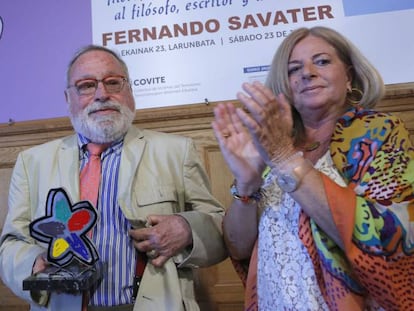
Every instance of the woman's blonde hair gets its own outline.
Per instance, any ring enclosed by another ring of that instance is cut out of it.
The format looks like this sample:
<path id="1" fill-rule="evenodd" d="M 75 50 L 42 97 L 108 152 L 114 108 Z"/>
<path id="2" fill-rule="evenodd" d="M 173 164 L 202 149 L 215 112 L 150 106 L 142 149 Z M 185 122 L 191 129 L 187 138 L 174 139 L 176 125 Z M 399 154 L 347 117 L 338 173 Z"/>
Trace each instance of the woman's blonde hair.
<path id="1" fill-rule="evenodd" d="M 335 48 L 338 56 L 345 65 L 346 68 L 350 68 L 352 79 L 352 89 L 358 89 L 362 94 L 358 104 L 365 108 L 371 108 L 375 106 L 383 96 L 385 91 L 385 87 L 381 76 L 377 70 L 357 48 L 350 41 L 337 31 L 326 27 L 319 26 L 311 28 L 300 28 L 293 31 L 285 38 L 275 53 L 267 79 L 265 84 L 276 94 L 283 93 L 292 104 L 292 94 L 289 82 L 288 69 L 288 64 L 291 53 L 297 43 L 306 37 L 311 35 L 322 39 Z"/>
<path id="2" fill-rule="evenodd" d="M 289 82 L 288 65 L 292 51 L 299 41 L 310 35 L 323 39 L 335 49 L 338 56 L 345 65 L 345 67 L 350 69 L 352 80 L 352 91 L 348 93 L 347 100 L 350 104 L 355 104 L 355 98 L 350 98 L 354 93 L 358 94 L 358 105 L 368 109 L 374 107 L 380 100 L 384 96 L 385 88 L 382 77 L 376 69 L 367 59 L 350 41 L 337 31 L 326 27 L 319 26 L 311 28 L 300 28 L 293 31 L 285 38 L 275 53 L 266 82 L 266 85 L 276 94 L 283 93 L 286 97 L 292 106 L 292 116 L 294 121 L 293 134 L 296 145 L 305 139 L 305 131 L 300 113 L 293 107 L 293 97 Z"/>

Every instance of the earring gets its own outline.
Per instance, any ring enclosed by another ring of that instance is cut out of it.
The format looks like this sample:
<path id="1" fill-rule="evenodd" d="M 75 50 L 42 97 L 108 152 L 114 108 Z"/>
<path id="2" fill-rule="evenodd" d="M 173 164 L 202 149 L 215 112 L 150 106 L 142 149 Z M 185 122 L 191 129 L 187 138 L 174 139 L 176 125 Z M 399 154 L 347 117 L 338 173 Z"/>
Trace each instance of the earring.
<path id="1" fill-rule="evenodd" d="M 347 88 L 347 100 L 350 104 L 354 106 L 358 105 L 361 100 L 362 99 L 364 94 L 363 93 L 360 89 L 356 88 Z"/>

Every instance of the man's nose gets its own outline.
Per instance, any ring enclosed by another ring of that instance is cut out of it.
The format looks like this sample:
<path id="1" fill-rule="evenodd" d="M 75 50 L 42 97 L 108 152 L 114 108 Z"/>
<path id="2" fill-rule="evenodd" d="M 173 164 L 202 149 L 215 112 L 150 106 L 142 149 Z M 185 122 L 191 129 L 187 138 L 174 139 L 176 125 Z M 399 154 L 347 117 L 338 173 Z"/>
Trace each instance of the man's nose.
<path id="1" fill-rule="evenodd" d="M 98 81 L 95 93 L 95 99 L 98 100 L 103 101 L 109 98 L 109 94 L 106 89 L 103 82 L 102 81 Z"/>

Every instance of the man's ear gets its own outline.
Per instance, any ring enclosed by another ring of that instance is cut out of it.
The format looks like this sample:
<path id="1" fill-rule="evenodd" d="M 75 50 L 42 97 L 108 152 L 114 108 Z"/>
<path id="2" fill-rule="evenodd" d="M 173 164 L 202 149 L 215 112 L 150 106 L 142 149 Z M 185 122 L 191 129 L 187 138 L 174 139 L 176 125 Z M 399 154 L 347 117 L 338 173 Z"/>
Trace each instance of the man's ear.
<path id="1" fill-rule="evenodd" d="M 1 16 L 0 17 L 0 39 L 1 39 L 3 31 L 3 20 Z"/>
<path id="2" fill-rule="evenodd" d="M 65 100 L 69 105 L 69 96 L 67 90 L 64 91 Z"/>

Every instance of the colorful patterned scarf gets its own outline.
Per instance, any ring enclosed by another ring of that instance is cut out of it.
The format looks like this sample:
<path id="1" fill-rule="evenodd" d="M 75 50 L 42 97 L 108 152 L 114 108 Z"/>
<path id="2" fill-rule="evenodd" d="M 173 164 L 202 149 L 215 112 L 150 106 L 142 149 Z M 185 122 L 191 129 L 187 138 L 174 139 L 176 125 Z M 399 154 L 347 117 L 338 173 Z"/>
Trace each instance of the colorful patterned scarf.
<path id="1" fill-rule="evenodd" d="M 321 290 L 331 310 L 370 310 L 377 304 L 387 310 L 414 310 L 414 149 L 407 130 L 401 120 L 388 114 L 364 110 L 360 108 L 352 108 L 338 120 L 330 146 L 331 155 L 335 165 L 348 185 L 347 189 L 340 186 L 321 173 L 332 215 L 344 244 L 344 251 L 311 219 L 303 211 L 300 216 L 299 235 L 311 257 Z M 256 276 L 257 270 L 257 249 L 250 259 L 249 272 L 241 262 L 233 260 L 233 264 L 246 287 L 245 308 L 250 311 L 257 310 Z"/>

